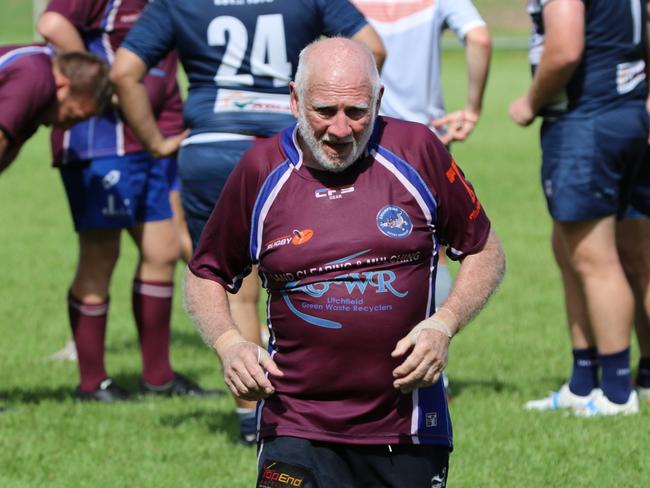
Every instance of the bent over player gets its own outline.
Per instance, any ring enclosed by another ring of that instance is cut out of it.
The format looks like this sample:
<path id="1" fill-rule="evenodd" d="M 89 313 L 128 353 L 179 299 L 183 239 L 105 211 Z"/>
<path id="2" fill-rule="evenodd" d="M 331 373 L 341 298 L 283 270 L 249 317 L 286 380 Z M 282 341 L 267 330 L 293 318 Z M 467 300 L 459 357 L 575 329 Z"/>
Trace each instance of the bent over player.
<path id="1" fill-rule="evenodd" d="M 291 108 L 299 121 L 276 136 L 249 149 L 229 179 L 205 229 L 186 276 L 186 304 L 203 337 L 223 361 L 226 383 L 238 397 L 258 400 L 260 486 L 277 472 L 303 480 L 305 486 L 430 486 L 434 479 L 443 487 L 452 440 L 451 423 L 440 376 L 446 364 L 450 339 L 480 310 L 502 278 L 505 263 L 500 244 L 472 187 L 437 137 L 424 125 L 377 116 L 382 89 L 370 51 L 354 41 L 338 38 L 314 42 L 302 52 L 295 81 L 291 85 Z M 270 354 L 243 338 L 228 312 L 226 292 L 236 292 L 253 264 L 258 264 L 261 278 L 269 293 Z M 447 245 L 450 258 L 462 260 L 458 278 L 444 307 L 435 312 L 435 271 L 440 245 Z"/>
<path id="2" fill-rule="evenodd" d="M 157 160 L 147 153 L 122 120 L 118 110 L 113 108 L 107 114 L 71 128 L 67 132 L 55 131 L 52 136 L 54 162 L 60 169 L 79 241 L 78 266 L 68 293 L 69 317 L 77 352 L 81 381 L 74 395 L 80 399 L 110 402 L 128 398 L 127 391 L 110 378 L 104 365 L 104 340 L 108 317 L 110 280 L 119 255 L 122 229 L 127 230 L 138 248 L 139 258 L 132 286 L 132 305 L 139 338 L 143 366 L 140 388 L 142 392 L 161 394 L 203 394 L 203 390 L 191 380 L 173 371 L 169 358 L 170 324 L 173 290 L 173 273 L 180 249 L 169 200 L 170 186 L 168 166 L 175 163 L 170 160 Z M 103 1 L 51 0 L 38 23 L 40 33 L 60 50 L 87 49 L 111 63 L 120 43 L 147 4 L 146 0 Z M 170 55 L 147 75 L 145 97 L 151 100 L 161 131 L 173 137 L 182 138 L 182 104 L 176 81 L 176 58 Z"/>
<path id="3" fill-rule="evenodd" d="M 82 52 L 72 52 L 56 55 L 50 47 L 35 45 L 0 46 L 0 172 L 4 171 L 17 156 L 22 146 L 36 131 L 40 125 L 60 127 L 68 127 L 99 112 L 109 100 L 111 92 L 107 68 L 104 62 L 96 56 Z"/>

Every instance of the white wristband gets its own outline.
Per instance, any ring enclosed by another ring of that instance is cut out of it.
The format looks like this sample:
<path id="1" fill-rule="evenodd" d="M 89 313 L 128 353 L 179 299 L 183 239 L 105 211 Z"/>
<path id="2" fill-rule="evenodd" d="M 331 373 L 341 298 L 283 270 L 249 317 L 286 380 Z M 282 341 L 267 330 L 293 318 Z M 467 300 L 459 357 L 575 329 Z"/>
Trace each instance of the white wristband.
<path id="1" fill-rule="evenodd" d="M 439 319 L 435 318 L 431 318 L 427 320 L 422 322 L 413 328 L 410 334 L 412 344 L 415 345 L 419 335 L 422 330 L 427 329 L 436 330 L 443 333 L 448 337 L 450 342 L 453 336 L 450 330 L 446 323 Z"/>

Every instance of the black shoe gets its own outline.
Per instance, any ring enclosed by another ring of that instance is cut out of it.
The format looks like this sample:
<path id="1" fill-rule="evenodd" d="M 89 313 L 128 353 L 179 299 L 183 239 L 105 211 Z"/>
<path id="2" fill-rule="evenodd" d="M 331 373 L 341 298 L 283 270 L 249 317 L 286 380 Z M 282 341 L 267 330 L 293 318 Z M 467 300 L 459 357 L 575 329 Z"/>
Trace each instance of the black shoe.
<path id="1" fill-rule="evenodd" d="M 253 446 L 257 444 L 257 428 L 256 417 L 254 415 L 244 418 L 240 417 L 239 422 L 240 432 L 239 439 L 239 443 L 245 445 L 249 446 Z"/>
<path id="2" fill-rule="evenodd" d="M 239 441 L 240 444 L 247 446 L 256 446 L 257 444 L 257 437 L 256 433 L 246 433 L 240 432 Z"/>
<path id="3" fill-rule="evenodd" d="M 144 394 L 152 394 L 168 396 L 186 395 L 193 396 L 222 396 L 226 393 L 222 390 L 208 390 L 204 389 L 190 379 L 179 373 L 175 373 L 174 378 L 167 383 L 159 386 L 147 384 L 143 381 L 140 382 L 140 391 Z"/>
<path id="4" fill-rule="evenodd" d="M 96 401 L 104 403 L 110 403 L 128 400 L 129 396 L 128 392 L 123 388 L 118 385 L 110 378 L 107 378 L 101 382 L 97 390 L 90 392 L 85 392 L 81 391 L 79 386 L 75 389 L 74 394 L 75 398 L 84 401 Z"/>

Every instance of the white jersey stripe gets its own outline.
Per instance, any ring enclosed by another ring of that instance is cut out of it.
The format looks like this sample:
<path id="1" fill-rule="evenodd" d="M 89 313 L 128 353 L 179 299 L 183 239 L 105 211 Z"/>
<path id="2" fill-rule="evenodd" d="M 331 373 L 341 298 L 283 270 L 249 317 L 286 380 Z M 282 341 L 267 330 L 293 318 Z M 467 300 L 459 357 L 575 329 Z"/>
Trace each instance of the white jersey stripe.
<path id="1" fill-rule="evenodd" d="M 421 444 L 418 435 L 419 413 L 419 390 L 415 389 L 411 394 L 412 398 L 412 403 L 411 426 L 411 436 L 413 444 Z"/>
<path id="2" fill-rule="evenodd" d="M 414 186 L 396 167 L 393 163 L 388 160 L 374 149 L 371 150 L 371 154 L 376 160 L 396 177 L 404 186 L 407 190 L 414 198 L 420 207 L 426 219 L 427 225 L 432 225 L 432 216 L 430 210 L 419 191 Z"/>
<path id="3" fill-rule="evenodd" d="M 256 253 L 253 257 L 254 262 L 258 263 L 262 247 L 262 239 L 264 222 L 270 208 L 280 191 L 291 175 L 294 166 L 287 165 L 284 172 L 270 192 L 263 205 L 258 218 L 258 221 L 254 224 L 257 229 Z"/>
<path id="4" fill-rule="evenodd" d="M 200 133 L 188 137 L 182 141 L 181 146 L 186 146 L 192 144 L 198 144 L 214 142 L 240 141 L 243 140 L 255 140 L 254 136 L 231 133 Z"/>

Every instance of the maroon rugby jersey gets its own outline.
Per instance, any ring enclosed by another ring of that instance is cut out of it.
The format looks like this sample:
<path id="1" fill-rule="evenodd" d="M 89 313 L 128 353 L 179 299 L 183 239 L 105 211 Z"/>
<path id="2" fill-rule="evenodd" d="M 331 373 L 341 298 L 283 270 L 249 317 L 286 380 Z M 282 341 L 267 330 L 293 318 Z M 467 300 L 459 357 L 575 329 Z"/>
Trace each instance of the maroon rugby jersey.
<path id="1" fill-rule="evenodd" d="M 14 160 L 25 141 L 35 133 L 44 114 L 54 101 L 56 96 L 56 89 L 52 70 L 51 57 L 52 51 L 48 48 L 39 44 L 0 47 L 0 128 L 5 134 L 9 143 L 8 147 L 0 161 L 0 171 L 5 168 Z"/>
<path id="2" fill-rule="evenodd" d="M 78 29 L 89 51 L 112 64 L 115 53 L 144 8 L 148 4 L 148 0 L 101 0 L 97 1 L 77 0 L 51 0 L 45 10 L 58 13 L 65 17 Z M 143 148 L 129 127 L 122 120 L 116 109 L 101 117 L 96 117 L 78 124 L 65 135 L 63 130 L 52 130 L 52 146 L 55 165 L 99 157 L 121 155 L 143 150 Z M 174 51 L 150 71 L 144 80 L 152 107 L 162 133 L 167 136 L 178 134 L 183 130 L 182 103 L 176 79 L 177 69 L 177 57 Z"/>
<path id="3" fill-rule="evenodd" d="M 252 263 L 258 263 L 262 282 L 269 292 L 268 310 L 271 354 L 286 376 L 272 379 L 277 393 L 259 404 L 260 437 L 282 435 L 336 442 L 363 444 L 422 443 L 452 445 L 451 427 L 442 382 L 404 395 L 392 387 L 392 370 L 405 359 L 389 356 L 398 341 L 435 310 L 434 287 L 439 245 L 447 245 L 452 260 L 482 250 L 491 226 L 471 186 L 439 140 L 423 125 L 379 116 L 365 157 L 340 174 L 314 170 L 302 165 L 302 154 L 296 143 L 296 126 L 249 149 L 233 172 L 204 231 L 190 268 L 197 276 L 219 282 L 231 292 L 236 291 Z"/>

